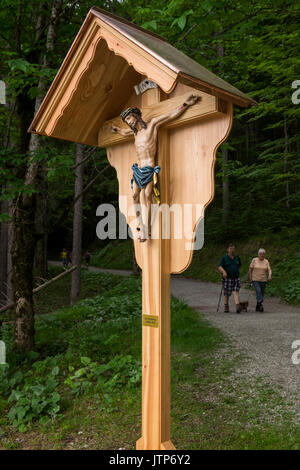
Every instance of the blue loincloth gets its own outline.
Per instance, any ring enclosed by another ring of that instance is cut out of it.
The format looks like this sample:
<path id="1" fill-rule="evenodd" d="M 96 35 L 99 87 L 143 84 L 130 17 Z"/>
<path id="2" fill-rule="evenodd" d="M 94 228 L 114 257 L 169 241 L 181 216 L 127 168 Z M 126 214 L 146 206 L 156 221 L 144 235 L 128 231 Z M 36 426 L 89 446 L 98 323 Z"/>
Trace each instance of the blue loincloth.
<path id="1" fill-rule="evenodd" d="M 159 167 L 161 166 L 155 166 L 154 168 L 150 166 L 146 166 L 142 168 L 139 168 L 137 163 L 136 163 L 132 165 L 133 175 L 133 177 L 131 180 L 131 187 L 133 187 L 133 178 L 134 178 L 135 181 L 138 186 L 142 189 L 150 182 L 153 180 L 153 176 L 154 172 L 159 173 L 161 168 Z"/>

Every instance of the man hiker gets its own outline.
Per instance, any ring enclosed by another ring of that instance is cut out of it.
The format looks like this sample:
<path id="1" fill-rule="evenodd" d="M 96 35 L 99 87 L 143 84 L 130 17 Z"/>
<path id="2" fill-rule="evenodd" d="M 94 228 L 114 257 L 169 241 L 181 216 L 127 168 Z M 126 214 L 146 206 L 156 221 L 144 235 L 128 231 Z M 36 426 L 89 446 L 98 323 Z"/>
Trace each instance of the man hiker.
<path id="1" fill-rule="evenodd" d="M 263 312 L 264 310 L 263 306 L 264 294 L 267 281 L 271 281 L 272 273 L 269 261 L 265 257 L 265 251 L 262 247 L 258 251 L 258 257 L 253 258 L 250 265 L 249 270 L 249 281 L 250 285 L 253 282 L 256 292 L 257 303 L 256 307 L 256 311 Z"/>
<path id="2" fill-rule="evenodd" d="M 222 257 L 218 265 L 218 269 L 222 275 L 222 280 L 224 295 L 224 311 L 225 313 L 229 312 L 229 298 L 232 292 L 233 292 L 235 302 L 236 306 L 236 313 L 240 313 L 242 310 L 239 299 L 240 282 L 239 273 L 239 269 L 241 265 L 241 261 L 238 255 L 235 254 L 235 247 L 233 244 L 229 244 L 227 251 L 227 254 Z"/>

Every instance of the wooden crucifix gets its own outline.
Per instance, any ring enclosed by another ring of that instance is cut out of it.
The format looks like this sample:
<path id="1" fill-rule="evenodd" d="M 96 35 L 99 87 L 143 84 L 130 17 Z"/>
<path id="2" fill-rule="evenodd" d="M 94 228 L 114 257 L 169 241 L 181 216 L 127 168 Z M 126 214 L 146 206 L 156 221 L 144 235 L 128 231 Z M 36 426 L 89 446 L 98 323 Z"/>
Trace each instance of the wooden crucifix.
<path id="1" fill-rule="evenodd" d="M 160 170 L 159 166 L 155 165 L 158 143 L 158 131 L 163 125 L 171 122 L 184 113 L 191 106 L 200 100 L 200 96 L 191 94 L 180 106 L 169 112 L 153 118 L 147 123 L 142 119 L 142 114 L 139 108 L 133 107 L 127 108 L 121 115 L 123 121 L 127 123 L 131 130 L 125 130 L 115 126 L 111 127 L 112 131 L 124 136 L 134 135 L 137 158 L 138 162 L 132 166 L 133 174 L 131 181 L 133 200 L 136 210 L 136 216 L 139 221 L 137 227 L 137 238 L 140 242 L 144 242 L 148 239 L 151 239 L 151 209 L 153 194 L 158 203 L 159 201 L 159 192 L 156 186 L 157 179 L 156 175 Z M 140 205 L 140 194 L 143 189 L 146 203 L 146 211 L 145 220 L 143 220 Z"/>
<path id="2" fill-rule="evenodd" d="M 142 366 L 143 370 L 142 399 L 142 433 L 136 449 L 153 450 L 174 449 L 170 435 L 170 273 L 181 273 L 189 266 L 197 239 L 196 228 L 214 194 L 214 165 L 218 146 L 226 139 L 232 126 L 233 104 L 247 106 L 255 101 L 178 50 L 161 37 L 97 7 L 93 7 L 88 13 L 29 129 L 30 132 L 83 144 L 106 148 L 109 161 L 116 170 L 119 183 L 119 205 L 134 235 L 136 260 L 142 269 Z M 135 139 L 127 124 L 135 126 L 136 116 L 127 112 L 120 116 L 127 108 L 138 108 L 144 122 L 149 124 L 148 132 L 139 132 Z M 131 212 L 133 194 L 136 200 L 147 208 L 152 200 L 150 219 L 147 210 L 143 225 L 135 210 Z M 191 96 L 201 97 L 195 102 L 189 101 Z M 139 170 L 145 166 L 149 167 L 142 175 Z M 151 190 L 154 185 L 155 192 L 151 197 Z M 130 182 L 133 177 L 133 193 Z M 183 110 L 184 102 L 189 106 Z"/>
<path id="3" fill-rule="evenodd" d="M 163 237 L 162 211 L 156 211 L 156 217 L 152 217 L 151 233 L 155 232 L 156 238 L 151 238 L 148 227 L 148 237 L 137 234 L 135 241 L 136 258 L 142 270 L 142 436 L 137 442 L 137 450 L 166 450 L 175 449 L 170 437 L 170 274 L 183 271 L 190 264 L 195 238 L 196 227 L 203 214 L 203 210 L 213 196 L 213 167 L 217 148 L 226 137 L 231 126 L 232 118 L 232 106 L 228 103 L 221 103 L 214 97 L 182 85 L 177 85 L 177 89 L 172 98 L 167 99 L 159 88 L 150 88 L 132 102 L 136 107 L 140 105 L 141 115 L 146 122 L 156 126 L 157 138 L 150 127 L 150 137 L 146 138 L 146 152 L 149 144 L 155 153 L 150 153 L 151 160 L 138 160 L 144 163 L 160 167 L 159 178 L 160 206 L 178 204 L 182 207 L 186 204 L 192 205 L 192 216 L 190 220 L 192 237 L 174 238 L 176 221 L 171 216 L 169 237 Z M 131 188 L 132 166 L 136 163 L 137 139 L 118 116 L 106 122 L 100 130 L 98 144 L 107 148 L 109 161 L 116 169 L 119 182 L 120 209 L 125 212 L 124 199 L 130 207 L 137 186 Z M 125 214 L 134 234 L 141 226 L 138 217 L 132 218 L 133 212 Z M 146 208 L 152 193 L 139 188 L 138 193 Z M 137 118 L 129 113 L 126 124 L 136 125 Z M 158 143 L 153 147 L 152 138 L 158 139 Z M 197 213 L 197 205 L 201 207 L 201 211 Z"/>

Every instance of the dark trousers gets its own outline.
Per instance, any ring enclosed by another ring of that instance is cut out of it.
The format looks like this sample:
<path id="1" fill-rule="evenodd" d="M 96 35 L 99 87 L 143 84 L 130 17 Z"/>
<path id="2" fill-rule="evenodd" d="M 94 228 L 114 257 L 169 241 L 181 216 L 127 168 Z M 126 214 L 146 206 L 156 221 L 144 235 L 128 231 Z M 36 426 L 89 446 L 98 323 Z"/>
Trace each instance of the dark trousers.
<path id="1" fill-rule="evenodd" d="M 262 303 L 264 299 L 264 295 L 266 284 L 266 282 L 257 281 L 253 281 L 254 286 L 256 291 L 256 295 L 257 301 L 258 303 Z"/>

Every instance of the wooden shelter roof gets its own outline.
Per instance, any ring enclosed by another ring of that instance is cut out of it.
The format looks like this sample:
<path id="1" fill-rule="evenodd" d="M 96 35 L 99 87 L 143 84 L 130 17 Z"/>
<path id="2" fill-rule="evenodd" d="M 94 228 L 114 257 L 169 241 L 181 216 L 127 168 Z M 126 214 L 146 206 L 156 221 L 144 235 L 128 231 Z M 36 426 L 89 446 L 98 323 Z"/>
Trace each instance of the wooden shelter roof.
<path id="1" fill-rule="evenodd" d="M 212 72 L 207 69 L 173 46 L 160 36 L 142 28 L 121 18 L 111 14 L 97 7 L 93 7 L 90 11 L 103 21 L 109 24 L 124 35 L 129 39 L 134 41 L 146 51 L 150 54 L 156 57 L 165 65 L 178 74 L 178 81 L 184 82 L 184 78 L 192 81 L 191 86 L 199 85 L 208 88 L 204 91 L 209 92 L 213 90 L 218 90 L 228 93 L 228 98 L 242 106 L 246 106 L 250 104 L 257 104 L 255 100 L 245 94 Z"/>
<path id="2" fill-rule="evenodd" d="M 116 116 L 127 102 L 133 90 L 133 86 L 139 83 L 145 77 L 156 82 L 165 93 L 171 93 L 179 82 L 239 105 L 244 106 L 256 104 L 255 101 L 169 44 L 166 40 L 155 34 L 97 7 L 93 7 L 89 12 L 46 95 L 29 129 L 32 132 L 91 145 L 97 145 L 97 131 L 103 122 Z"/>

